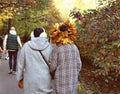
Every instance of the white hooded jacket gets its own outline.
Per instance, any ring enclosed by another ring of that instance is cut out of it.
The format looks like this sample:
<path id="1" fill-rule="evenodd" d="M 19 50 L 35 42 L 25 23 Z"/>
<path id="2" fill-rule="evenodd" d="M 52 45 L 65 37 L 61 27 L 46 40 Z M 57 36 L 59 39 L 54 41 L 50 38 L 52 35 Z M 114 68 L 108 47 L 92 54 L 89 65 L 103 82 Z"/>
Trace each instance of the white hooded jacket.
<path id="1" fill-rule="evenodd" d="M 16 76 L 18 81 L 22 79 L 23 77 L 24 79 L 24 94 L 50 94 L 48 93 L 52 92 L 51 79 L 51 77 L 49 73 L 49 68 L 47 64 L 46 64 L 39 51 L 40 50 L 41 50 L 43 54 L 47 61 L 48 61 L 50 53 L 51 53 L 51 46 L 46 37 L 39 36 L 39 37 L 31 39 L 32 40 L 25 43 L 18 55 L 17 73 L 17 75 Z M 44 31 L 43 33 L 45 33 Z"/>

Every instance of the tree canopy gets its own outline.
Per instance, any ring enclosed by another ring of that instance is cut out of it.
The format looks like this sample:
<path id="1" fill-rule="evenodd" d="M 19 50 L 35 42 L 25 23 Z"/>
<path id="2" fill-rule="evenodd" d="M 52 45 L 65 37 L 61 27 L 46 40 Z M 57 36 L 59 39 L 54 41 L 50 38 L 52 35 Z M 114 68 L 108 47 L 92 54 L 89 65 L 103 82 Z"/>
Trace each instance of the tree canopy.
<path id="1" fill-rule="evenodd" d="M 61 18 L 59 17 L 59 13 L 52 4 L 53 3 L 52 0 L 11 0 L 11 2 L 8 0 L 5 1 L 7 2 L 1 2 L 1 10 L 0 17 L 2 17 L 3 18 L 0 21 L 2 24 L 3 22 L 3 26 L 1 32 L 2 30 L 2 33 L 6 34 L 7 32 L 8 31 L 4 28 L 10 29 L 8 28 L 13 25 L 14 26 L 15 26 L 18 33 L 24 42 L 28 40 L 30 36 L 30 34 L 33 30 L 34 28 L 42 26 L 46 28 L 46 30 L 48 30 L 52 24 L 50 24 L 58 21 L 60 21 Z M 1 16 L 5 16 L 3 17 Z M 46 27 L 47 26 L 49 27 Z M 4 31 L 6 32 L 3 32 Z"/>

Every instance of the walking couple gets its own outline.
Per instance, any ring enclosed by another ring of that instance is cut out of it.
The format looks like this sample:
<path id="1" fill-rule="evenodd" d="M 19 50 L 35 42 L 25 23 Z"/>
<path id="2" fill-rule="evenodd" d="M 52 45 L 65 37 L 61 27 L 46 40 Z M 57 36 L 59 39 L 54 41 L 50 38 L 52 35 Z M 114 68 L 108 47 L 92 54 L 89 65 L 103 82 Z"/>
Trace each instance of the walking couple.
<path id="1" fill-rule="evenodd" d="M 18 81 L 22 80 L 20 79 L 25 79 L 23 80 L 24 84 L 24 94 L 77 94 L 77 88 L 79 71 L 81 70 L 81 61 L 80 57 L 79 52 L 75 44 L 74 43 L 75 38 L 76 40 L 77 34 L 76 30 L 74 26 L 74 25 L 68 21 L 66 22 L 58 25 L 57 23 L 50 31 L 50 42 L 48 41 L 47 36 L 47 35 L 44 28 L 42 27 L 34 29 L 33 34 L 33 38 L 31 38 L 31 40 L 24 44 L 18 55 L 17 71 L 17 75 L 16 76 Z M 50 73 L 50 71 L 55 71 L 54 80 L 52 81 Z M 46 60 L 48 63 L 50 64 L 46 64 Z"/>

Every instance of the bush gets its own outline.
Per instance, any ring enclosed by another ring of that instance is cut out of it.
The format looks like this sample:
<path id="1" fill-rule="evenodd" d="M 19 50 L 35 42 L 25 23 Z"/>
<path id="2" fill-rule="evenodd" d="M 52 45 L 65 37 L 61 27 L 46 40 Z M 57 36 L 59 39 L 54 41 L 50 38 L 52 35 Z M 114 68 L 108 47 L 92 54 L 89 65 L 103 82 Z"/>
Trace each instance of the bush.
<path id="1" fill-rule="evenodd" d="M 97 69 L 92 72 L 95 73 L 95 76 L 103 76 L 105 81 L 107 82 L 110 80 L 117 80 L 120 76 L 120 46 L 119 48 L 120 40 L 120 1 L 117 0 L 113 2 L 109 2 L 109 5 L 102 8 L 99 8 L 95 10 L 88 10 L 83 14 L 82 14 L 77 10 L 76 9 L 71 12 L 70 16 L 77 20 L 75 21 L 78 31 L 79 36 L 77 41 L 76 42 L 81 53 L 81 56 L 86 57 L 92 60 L 93 62 L 93 64 L 96 68 Z"/>

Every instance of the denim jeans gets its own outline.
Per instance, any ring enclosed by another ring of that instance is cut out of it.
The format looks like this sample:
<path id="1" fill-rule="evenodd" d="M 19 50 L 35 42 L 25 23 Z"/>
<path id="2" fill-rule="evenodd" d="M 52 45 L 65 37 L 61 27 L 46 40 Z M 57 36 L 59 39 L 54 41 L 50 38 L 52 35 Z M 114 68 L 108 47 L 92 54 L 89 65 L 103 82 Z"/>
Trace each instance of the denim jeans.
<path id="1" fill-rule="evenodd" d="M 0 60 L 2 58 L 2 54 L 0 52 Z"/>
<path id="2" fill-rule="evenodd" d="M 16 71 L 17 58 L 17 54 L 18 50 L 14 50 L 16 51 L 8 51 L 9 57 L 9 68 L 13 70 L 14 71 Z M 13 61 L 13 62 L 12 63 L 12 61 Z"/>

